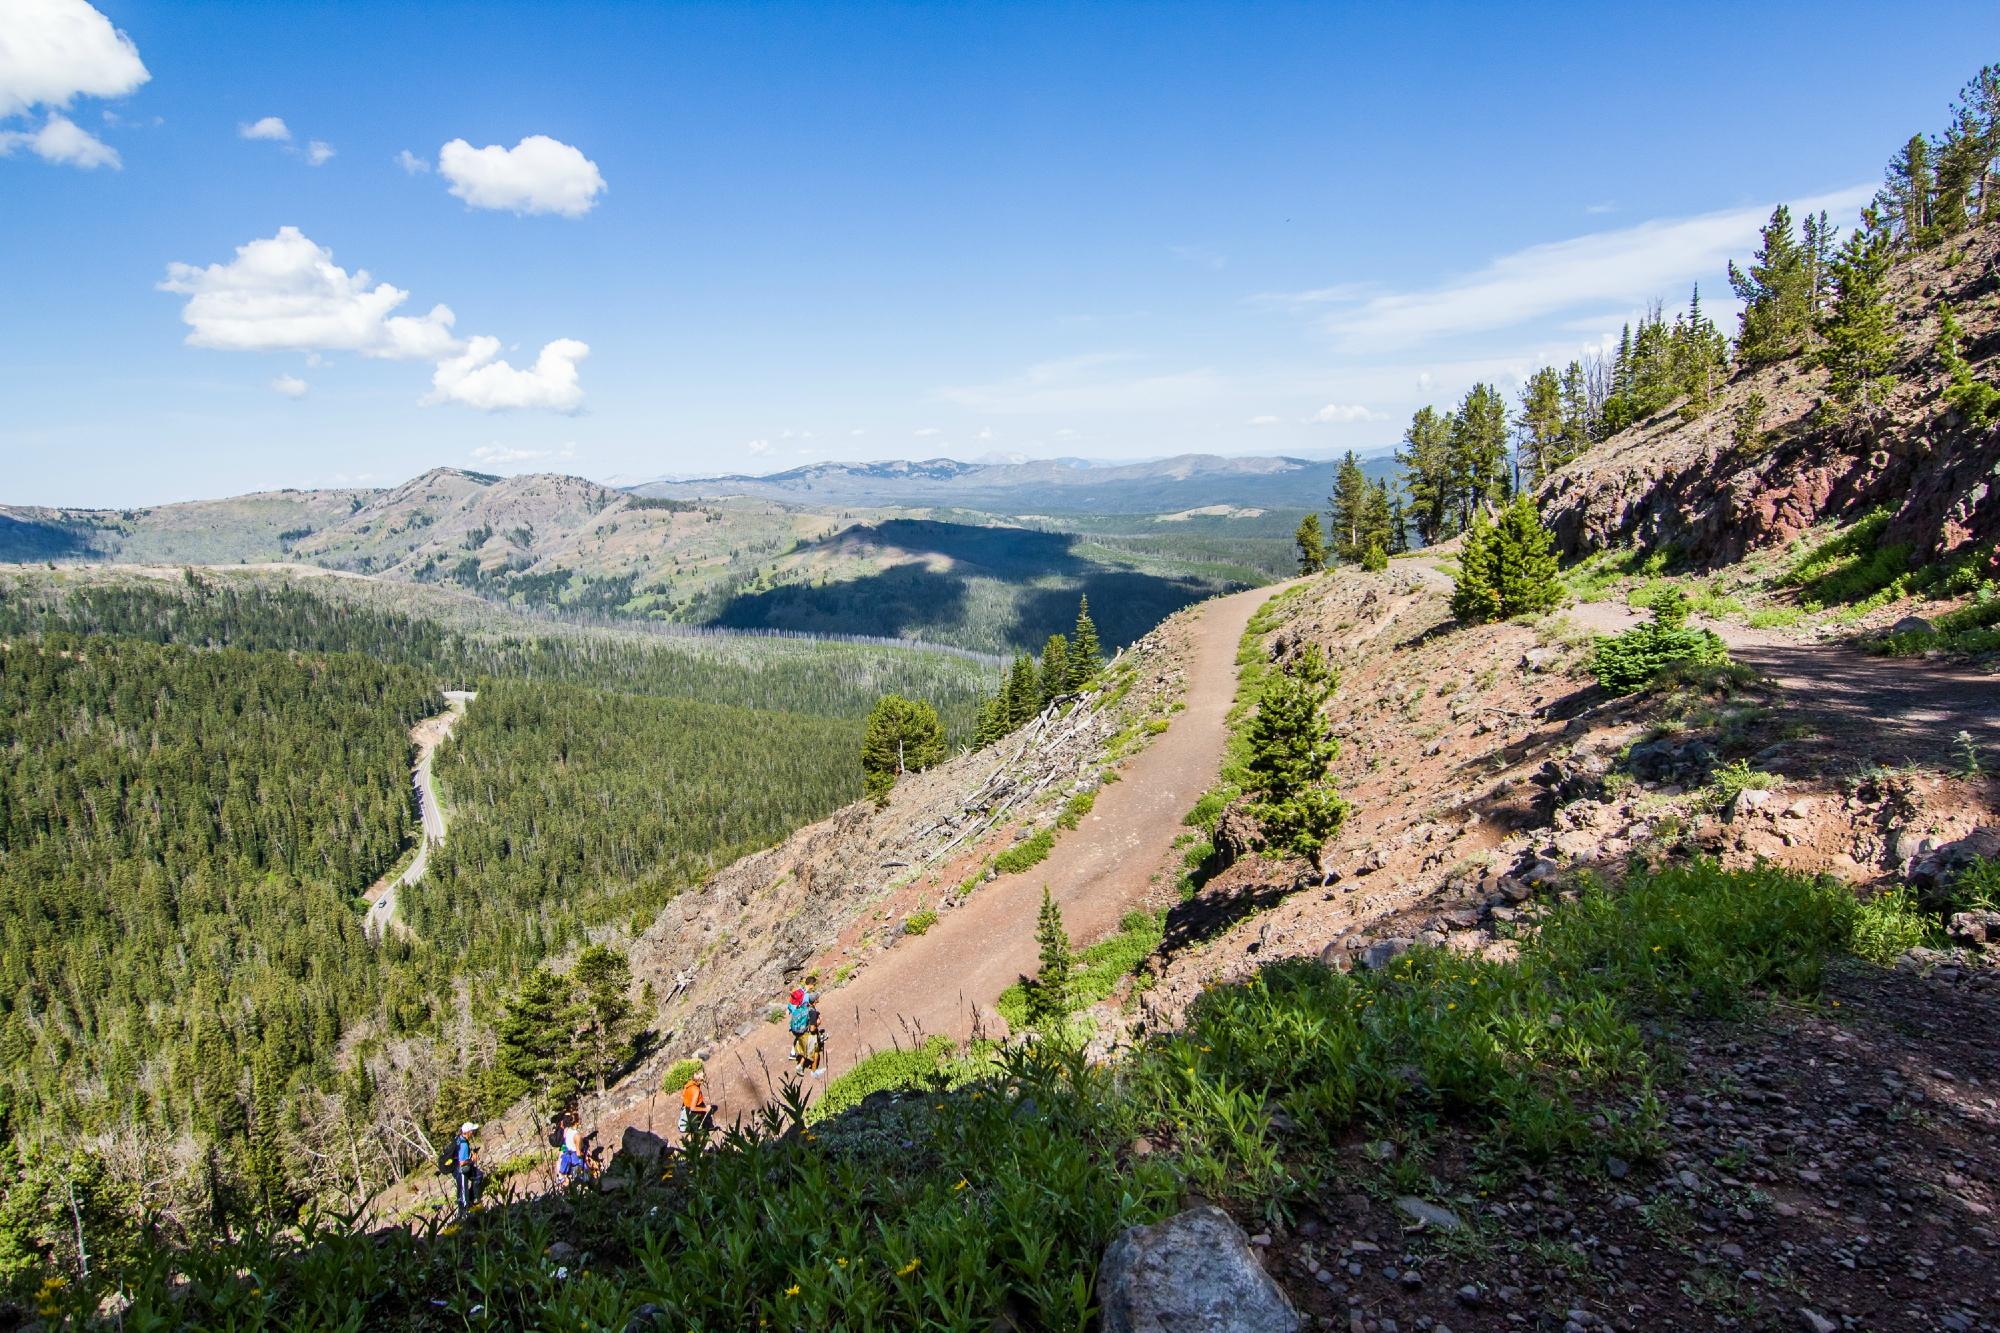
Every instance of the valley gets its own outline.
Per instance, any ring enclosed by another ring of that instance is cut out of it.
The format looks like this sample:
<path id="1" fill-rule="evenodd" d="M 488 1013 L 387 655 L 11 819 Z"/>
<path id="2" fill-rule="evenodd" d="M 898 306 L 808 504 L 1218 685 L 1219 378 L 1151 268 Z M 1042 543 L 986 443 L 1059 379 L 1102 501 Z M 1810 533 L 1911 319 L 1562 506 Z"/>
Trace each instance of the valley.
<path id="1" fill-rule="evenodd" d="M 1645 305 L 1616 338 L 1551 357 L 1471 358 L 1498 305 L 1597 267 L 1614 231 L 1513 252 L 1458 287 L 1247 289 L 1280 241 L 1223 253 L 1174 243 L 1159 260 L 1247 290 L 1190 345 L 1205 357 L 1274 310 L 1310 323 L 1314 355 L 1422 391 L 1397 448 L 1130 459 L 1002 456 L 807 463 L 759 475 L 585 477 L 433 467 L 405 481 L 114 509 L 0 504 L 0 1329 L 876 1329 L 1495 1333 L 1686 1328 L 2000 1332 L 2000 515 L 2000 66 L 1985 67 L 1937 137 L 1911 137 L 1855 220 L 1779 204 L 1724 271 L 1737 304 Z M 264 408 L 318 409 L 357 360 L 430 364 L 425 410 L 562 411 L 579 437 L 637 417 L 583 412 L 581 339 L 549 341 L 533 362 L 446 306 L 390 316 L 410 296 L 287 228 L 216 266 L 170 265 L 191 349 L 309 353 Z M 891 438 L 1069 445 L 1081 426 L 1027 434 L 1050 402 L 1087 424 L 1124 416 L 1172 438 L 1218 399 L 1247 440 L 1353 440 L 1386 418 L 1317 371 L 1150 373 L 1139 353 L 1102 350 L 918 392 L 898 410 L 964 414 L 978 433 L 903 422 Z M 375 162 L 509 226 L 579 227 L 605 189 L 597 162 L 544 138 Z M 792 411 L 816 383 L 779 330 L 759 327 L 760 392 Z M 237 136 L 331 182 L 337 153 L 267 117 Z M 494 433 L 429 455 L 522 462 L 586 456 Z M 805 171 L 821 264 L 839 267 L 847 224 Z M 727 457 L 818 458 L 824 437 L 782 426 Z M 1718 214 L 1627 229 L 1627 248 L 1728 233 Z M 650 441 L 716 427 L 678 399 L 639 414 Z M 1229 394 L 1297 381 L 1313 405 L 1240 412 Z M 1597 319 L 1560 305 L 1500 326 L 1570 336 Z M 0 157 L 48 154 L 54 109 L 37 139 L 0 129 Z M 574 182 L 548 207 L 521 161 Z M 617 347 L 587 363 L 615 382 L 637 362 Z M 788 292 L 800 330 L 828 312 Z"/>

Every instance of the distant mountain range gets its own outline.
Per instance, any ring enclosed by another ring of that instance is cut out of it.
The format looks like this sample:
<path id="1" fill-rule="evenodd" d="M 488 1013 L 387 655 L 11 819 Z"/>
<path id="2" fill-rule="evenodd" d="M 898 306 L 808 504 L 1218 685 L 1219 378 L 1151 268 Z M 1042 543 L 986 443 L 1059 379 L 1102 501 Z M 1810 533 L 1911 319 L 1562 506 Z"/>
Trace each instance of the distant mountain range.
<path id="1" fill-rule="evenodd" d="M 815 506 L 954 507 L 995 513 L 1148 514 L 1219 504 L 1298 511 L 1324 506 L 1338 464 L 1290 457 L 1231 457 L 1191 454 L 1146 462 L 1094 464 L 1078 459 L 1035 460 L 1015 463 L 968 463 L 946 458 L 810 465 L 762 476 L 739 474 L 693 479 L 661 479 L 629 487 L 637 495 L 695 500 L 746 495 Z M 1395 467 L 1391 455 L 1377 455 L 1362 461 L 1371 478 L 1389 475 Z"/>

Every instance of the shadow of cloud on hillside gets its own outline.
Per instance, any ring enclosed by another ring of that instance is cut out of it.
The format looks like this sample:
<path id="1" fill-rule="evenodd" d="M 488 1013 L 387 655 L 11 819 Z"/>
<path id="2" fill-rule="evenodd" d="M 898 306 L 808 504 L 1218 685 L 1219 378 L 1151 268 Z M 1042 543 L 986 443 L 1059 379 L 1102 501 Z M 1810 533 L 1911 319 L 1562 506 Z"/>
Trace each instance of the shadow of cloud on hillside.
<path id="1" fill-rule="evenodd" d="M 706 623 L 718 627 L 738 629 L 771 629 L 821 634 L 853 634 L 892 638 L 923 637 L 951 641 L 959 637 L 951 633 L 965 614 L 968 601 L 965 577 L 940 573 L 918 566 L 901 566 L 855 579 L 819 585 L 787 585 L 731 597 Z"/>
<path id="2" fill-rule="evenodd" d="M 953 567 L 939 572 L 914 563 L 827 584 L 789 584 L 730 597 L 705 623 L 719 627 L 924 638 L 999 651 L 1039 651 L 1049 635 L 1073 630 L 1080 597 L 1088 597 L 1102 643 L 1108 651 L 1135 641 L 1170 614 L 1221 589 L 1219 584 L 1194 578 L 1157 575 L 1097 563 L 1077 555 L 1075 534 L 899 518 L 872 525 L 856 525 L 800 549 L 802 554 L 824 553 L 868 558 L 877 549 L 950 559 Z"/>
<path id="3" fill-rule="evenodd" d="M 14 563 L 64 558 L 90 558 L 100 554 L 86 533 L 71 524 L 23 520 L 0 514 L 0 563 Z"/>

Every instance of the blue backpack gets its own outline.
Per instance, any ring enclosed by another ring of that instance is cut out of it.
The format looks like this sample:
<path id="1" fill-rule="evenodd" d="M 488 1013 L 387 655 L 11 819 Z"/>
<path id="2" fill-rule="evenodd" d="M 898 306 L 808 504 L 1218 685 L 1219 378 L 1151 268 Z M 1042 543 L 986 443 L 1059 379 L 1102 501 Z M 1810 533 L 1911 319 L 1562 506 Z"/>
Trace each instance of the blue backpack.
<path id="1" fill-rule="evenodd" d="M 811 1025 L 814 1006 L 809 1002 L 804 1004 L 792 1005 L 788 1004 L 789 1026 L 790 1032 L 795 1035 L 805 1032 Z"/>

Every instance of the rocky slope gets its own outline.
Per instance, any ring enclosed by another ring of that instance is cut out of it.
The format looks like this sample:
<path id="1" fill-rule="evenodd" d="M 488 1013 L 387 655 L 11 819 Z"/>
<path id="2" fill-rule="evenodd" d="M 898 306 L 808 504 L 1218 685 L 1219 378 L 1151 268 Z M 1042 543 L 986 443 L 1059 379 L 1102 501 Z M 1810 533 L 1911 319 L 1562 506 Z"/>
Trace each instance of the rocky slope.
<path id="1" fill-rule="evenodd" d="M 1801 358 L 1735 375 L 1707 412 L 1689 421 L 1671 409 L 1601 444 L 1548 478 L 1536 497 L 1567 558 L 1634 543 L 1706 566 L 1733 562 L 1754 549 L 1779 545 L 1822 519 L 1850 520 L 1885 504 L 1897 515 L 1887 536 L 1931 557 L 2000 538 L 2000 425 L 1973 429 L 1941 401 L 1945 378 L 1933 353 L 1940 300 L 1948 301 L 1966 332 L 1963 351 L 1977 376 L 1990 382 L 2000 375 L 2000 230 L 1987 228 L 1957 251 L 1926 251 L 1899 262 L 1890 279 L 1899 343 L 1898 383 L 1882 413 L 1823 425 L 1818 412 L 1827 395 L 1827 373 Z M 1754 393 L 1766 402 L 1758 441 L 1736 442 L 1735 413 Z"/>

